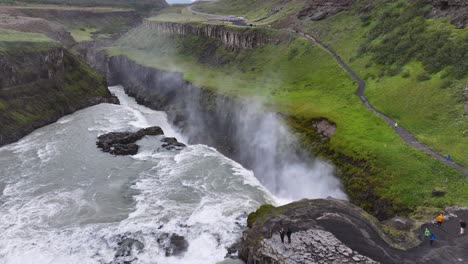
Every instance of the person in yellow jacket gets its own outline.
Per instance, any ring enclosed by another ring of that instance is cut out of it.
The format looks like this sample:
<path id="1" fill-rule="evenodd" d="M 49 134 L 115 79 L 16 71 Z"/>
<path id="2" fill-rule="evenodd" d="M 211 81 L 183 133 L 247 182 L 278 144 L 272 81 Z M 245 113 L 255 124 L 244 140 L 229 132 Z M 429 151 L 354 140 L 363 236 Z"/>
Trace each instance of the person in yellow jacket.
<path id="1" fill-rule="evenodd" d="M 442 224 L 444 219 L 443 214 L 439 214 L 436 219 L 438 227 L 439 225 L 439 228 Z"/>

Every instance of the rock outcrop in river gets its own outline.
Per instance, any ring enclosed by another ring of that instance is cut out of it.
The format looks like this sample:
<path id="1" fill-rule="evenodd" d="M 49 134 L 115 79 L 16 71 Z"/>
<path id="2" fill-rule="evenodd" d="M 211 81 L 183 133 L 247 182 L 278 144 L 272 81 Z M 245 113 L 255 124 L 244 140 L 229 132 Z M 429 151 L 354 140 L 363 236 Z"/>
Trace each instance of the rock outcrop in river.
<path id="1" fill-rule="evenodd" d="M 105 134 L 99 136 L 96 145 L 101 148 L 103 152 L 108 152 L 114 155 L 133 155 L 137 154 L 139 147 L 135 142 L 141 139 L 146 136 L 157 136 L 164 135 L 163 130 L 158 126 L 141 129 L 135 132 L 113 132 Z M 162 147 L 168 150 L 178 150 L 183 148 L 186 146 L 184 144 L 179 142 L 174 138 L 164 138 L 160 141 L 163 142 Z"/>

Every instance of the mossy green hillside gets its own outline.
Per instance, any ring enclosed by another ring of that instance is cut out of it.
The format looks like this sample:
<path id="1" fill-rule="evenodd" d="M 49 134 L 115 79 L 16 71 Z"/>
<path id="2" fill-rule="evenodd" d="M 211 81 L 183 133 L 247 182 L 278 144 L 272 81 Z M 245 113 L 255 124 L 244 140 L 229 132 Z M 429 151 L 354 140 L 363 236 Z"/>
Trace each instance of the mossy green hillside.
<path id="1" fill-rule="evenodd" d="M 42 34 L 30 33 L 15 31 L 14 30 L 0 29 L 0 54 L 3 55 L 44 50 L 46 50 L 55 47 L 59 47 L 59 43 L 52 40 L 46 36 Z"/>
<path id="2" fill-rule="evenodd" d="M 195 36 L 175 36 L 161 35 L 140 27 L 119 41 L 118 45 L 109 50 L 109 55 L 124 55 L 143 65 L 168 70 L 176 70 L 182 72 L 187 80 L 201 87 L 232 96 L 256 96 L 264 99 L 268 107 L 285 115 L 293 127 L 302 133 L 305 146 L 318 155 L 330 160 L 337 165 L 347 191 L 353 201 L 375 215 L 388 216 L 397 212 L 404 213 L 419 206 L 430 206 L 441 207 L 451 204 L 461 204 L 466 205 L 468 196 L 467 181 L 465 176 L 442 163 L 405 144 L 391 128 L 381 119 L 366 109 L 355 95 L 356 85 L 346 72 L 342 70 L 330 55 L 307 40 L 290 35 L 289 39 L 277 45 L 266 45 L 255 49 L 234 51 L 223 46 L 216 40 Z M 310 121 L 325 118 L 337 124 L 337 131 L 328 142 L 319 143 L 313 140 L 315 133 Z M 444 198 L 433 198 L 430 193 L 434 187 L 442 187 L 449 190 Z"/>
<path id="3" fill-rule="evenodd" d="M 366 95 L 374 107 L 396 120 L 403 126 L 408 129 L 422 142 L 443 155 L 450 154 L 453 160 L 468 167 L 468 152 L 464 146 L 468 145 L 468 128 L 467 113 L 464 106 L 467 102 L 461 94 L 463 89 L 468 83 L 468 29 L 457 29 L 446 19 L 428 19 L 425 15 L 431 6 L 421 1 L 398 1 L 380 0 L 376 1 L 364 0 L 356 1 L 350 11 L 341 12 L 334 16 L 320 21 L 298 20 L 294 13 L 278 12 L 294 5 L 298 7 L 304 6 L 304 1 L 291 1 L 284 3 L 277 1 L 256 1 L 253 5 L 249 1 L 237 0 L 231 1 L 221 0 L 214 3 L 200 4 L 194 9 L 210 13 L 244 15 L 252 21 L 257 21 L 267 14 L 266 22 L 280 28 L 293 24 L 316 37 L 336 51 L 367 83 Z"/>
<path id="4" fill-rule="evenodd" d="M 467 114 L 463 104 L 467 103 L 462 94 L 462 90 L 468 83 L 468 76 L 459 74 L 468 60 L 468 29 L 457 29 L 444 19 L 423 19 L 418 15 L 410 16 L 407 12 L 419 13 L 418 9 L 409 9 L 406 3 L 397 2 L 390 5 L 384 1 L 372 9 L 376 13 L 362 13 L 357 9 L 341 13 L 324 21 L 304 22 L 304 29 L 317 36 L 336 51 L 367 83 L 366 95 L 374 107 L 396 120 L 403 126 L 411 131 L 422 142 L 443 155 L 450 154 L 453 160 L 466 166 L 468 165 L 468 151 L 464 146 L 468 145 L 468 125 Z M 387 16 L 398 12 L 405 13 L 406 17 L 412 17 L 407 22 L 401 21 L 388 26 Z M 415 36 L 411 30 L 417 26 L 425 34 Z M 376 38 L 369 36 L 370 32 L 383 32 Z M 398 44 L 385 39 L 390 38 L 401 40 Z M 432 62 L 435 57 L 438 63 Z M 397 39 L 393 34 L 400 35 Z M 410 43 L 405 40 L 411 38 Z M 411 47 L 418 48 L 413 51 Z"/>

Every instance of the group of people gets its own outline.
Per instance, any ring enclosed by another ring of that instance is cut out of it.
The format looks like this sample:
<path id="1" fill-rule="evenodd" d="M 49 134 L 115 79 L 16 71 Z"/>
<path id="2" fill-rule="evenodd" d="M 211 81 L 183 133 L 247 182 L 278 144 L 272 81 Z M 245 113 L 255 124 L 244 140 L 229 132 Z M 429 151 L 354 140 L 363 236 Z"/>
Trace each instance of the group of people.
<path id="1" fill-rule="evenodd" d="M 426 227 L 424 231 L 424 235 L 426 239 L 429 239 L 429 242 L 431 246 L 433 245 L 436 238 L 434 233 L 429 230 L 430 229 Z M 466 221 L 462 219 L 459 219 L 460 231 L 460 235 L 464 235 L 465 230 L 466 226 Z M 443 221 L 444 221 L 444 217 L 442 213 L 436 217 L 436 223 L 438 227 L 442 227 Z"/>

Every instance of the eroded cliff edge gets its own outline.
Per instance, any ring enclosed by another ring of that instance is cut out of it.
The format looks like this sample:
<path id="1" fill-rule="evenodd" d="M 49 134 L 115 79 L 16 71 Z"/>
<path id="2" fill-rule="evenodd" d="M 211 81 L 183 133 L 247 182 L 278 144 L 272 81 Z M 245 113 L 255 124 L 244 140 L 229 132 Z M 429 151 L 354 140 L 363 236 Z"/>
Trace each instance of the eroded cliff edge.
<path id="1" fill-rule="evenodd" d="M 238 27 L 210 24 L 202 24 L 180 23 L 170 22 L 152 21 L 145 19 L 142 26 L 150 30 L 166 34 L 191 35 L 205 37 L 218 40 L 228 47 L 246 49 L 258 47 L 267 44 L 278 42 L 281 38 L 281 36 L 271 34 L 269 30 L 265 29 L 244 27 Z"/>
<path id="2" fill-rule="evenodd" d="M 6 144 L 14 142 L 36 129 L 40 127 L 54 122 L 61 117 L 83 108 L 103 102 L 116 102 L 116 98 L 112 96 L 108 90 L 105 78 L 97 73 L 87 65 L 65 49 L 56 44 L 45 48 L 16 51 L 13 48 L 11 52 L 3 54 L 0 58 L 0 124 L 0 146 Z"/>
<path id="3" fill-rule="evenodd" d="M 254 214 L 249 215 L 251 223 L 251 228 L 244 232 L 240 245 L 240 258 L 249 264 L 304 263 L 460 263 L 468 261 L 468 253 L 464 249 L 468 244 L 468 239 L 459 235 L 458 219 L 465 218 L 468 214 L 467 209 L 451 208 L 445 210 L 446 220 L 442 229 L 431 223 L 426 223 L 414 231 L 420 239 L 420 245 L 408 250 L 397 249 L 389 237 L 384 234 L 382 226 L 376 219 L 369 215 L 360 208 L 345 201 L 330 199 L 318 199 L 316 200 L 303 200 L 278 207 L 262 207 Z M 291 243 L 281 243 L 279 233 L 280 227 L 292 229 Z M 421 230 L 427 227 L 436 235 L 437 239 L 433 246 L 423 237 Z"/>

